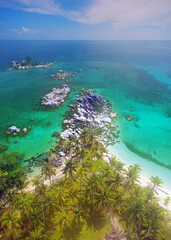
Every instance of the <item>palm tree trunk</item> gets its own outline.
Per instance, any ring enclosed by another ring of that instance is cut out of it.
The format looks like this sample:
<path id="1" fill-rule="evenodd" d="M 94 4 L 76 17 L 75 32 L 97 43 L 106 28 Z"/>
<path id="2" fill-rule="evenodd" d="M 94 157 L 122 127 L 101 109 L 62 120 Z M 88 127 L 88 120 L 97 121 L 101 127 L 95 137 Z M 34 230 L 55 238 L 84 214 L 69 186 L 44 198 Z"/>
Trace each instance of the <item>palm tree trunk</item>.
<path id="1" fill-rule="evenodd" d="M 8 239 L 9 239 L 9 237 L 4 227 L 3 226 L 3 231 L 4 231 Z"/>
<path id="2" fill-rule="evenodd" d="M 44 226 L 43 225 L 44 232 L 45 234 L 45 219 L 44 215 L 43 202 L 41 201 L 42 212 L 43 220 L 43 224 Z"/>
<path id="3" fill-rule="evenodd" d="M 14 230 L 18 240 L 19 240 L 19 238 L 16 228 L 14 228 Z"/>
<path id="4" fill-rule="evenodd" d="M 80 179 L 80 185 L 81 197 L 81 206 L 82 204 L 82 176 Z"/>
<path id="5" fill-rule="evenodd" d="M 129 181 L 125 188 L 123 192 L 123 195 L 125 193 L 129 186 L 130 182 Z"/>

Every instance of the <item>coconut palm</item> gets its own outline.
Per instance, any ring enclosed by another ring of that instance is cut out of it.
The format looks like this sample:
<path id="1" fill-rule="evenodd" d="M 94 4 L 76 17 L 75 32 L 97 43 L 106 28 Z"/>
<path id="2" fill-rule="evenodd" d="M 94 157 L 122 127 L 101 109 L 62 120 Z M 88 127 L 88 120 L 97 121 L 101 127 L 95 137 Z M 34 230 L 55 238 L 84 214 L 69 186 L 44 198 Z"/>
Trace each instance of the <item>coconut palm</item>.
<path id="1" fill-rule="evenodd" d="M 37 177 L 34 179 L 33 178 L 33 183 L 35 187 L 35 196 L 41 207 L 43 220 L 44 227 L 45 227 L 45 223 L 44 208 L 44 199 L 47 187 L 44 183 L 40 178 L 39 176 Z"/>
<path id="2" fill-rule="evenodd" d="M 102 186 L 100 190 L 96 193 L 95 194 L 95 203 L 96 209 L 101 210 L 108 210 L 113 207 L 115 201 L 114 200 L 114 194 L 110 187 L 109 188 L 106 186 Z"/>
<path id="3" fill-rule="evenodd" d="M 84 128 L 80 135 L 79 139 L 80 139 L 84 147 L 90 146 L 88 147 L 90 147 L 94 138 L 92 134 L 90 134 L 90 132 L 86 129 Z"/>
<path id="4" fill-rule="evenodd" d="M 141 168 L 139 164 L 135 164 L 132 166 L 133 165 L 129 166 L 127 173 L 126 171 L 126 177 L 127 183 L 125 188 L 124 191 L 125 192 L 130 185 L 134 185 L 137 180 L 138 182 L 139 175 L 141 171 Z"/>
<path id="5" fill-rule="evenodd" d="M 57 184 L 57 188 L 55 189 L 56 193 L 56 196 L 60 203 L 62 208 L 64 209 L 64 204 L 66 201 L 66 199 L 69 195 L 69 189 L 70 183 L 67 179 L 67 181 L 61 181 Z"/>
<path id="6" fill-rule="evenodd" d="M 45 210 L 45 214 L 46 218 L 50 216 L 51 217 L 55 216 L 54 215 L 54 213 L 58 208 L 59 207 L 57 203 L 57 199 L 55 193 L 54 195 L 54 191 L 48 191 L 47 193 L 46 191 L 45 200 L 44 198 L 45 203 L 44 206 Z"/>
<path id="7" fill-rule="evenodd" d="M 155 190 L 156 185 L 158 187 L 162 187 L 160 186 L 164 183 L 163 182 L 157 175 L 156 177 L 152 176 L 151 175 L 150 179 L 153 184 L 153 190 Z"/>
<path id="8" fill-rule="evenodd" d="M 114 171 L 117 173 L 121 173 L 125 171 L 124 168 L 125 164 L 120 161 L 116 161 Z"/>
<path id="9" fill-rule="evenodd" d="M 68 215 L 64 208 L 60 208 L 56 215 L 55 216 L 52 220 L 53 223 L 58 225 L 59 223 L 61 231 L 65 230 L 67 227 L 71 227 L 70 222 L 70 218 L 69 213 Z"/>
<path id="10" fill-rule="evenodd" d="M 42 226 L 42 210 L 41 206 L 37 206 L 37 204 L 33 205 L 32 205 L 30 209 L 29 216 L 29 217 L 31 220 L 32 227 L 34 230 L 35 226 L 37 226 L 41 224 Z"/>
<path id="11" fill-rule="evenodd" d="M 86 148 L 82 148 L 80 149 L 79 147 L 79 151 L 77 153 L 76 160 L 77 158 L 79 162 L 83 161 L 84 160 L 87 153 L 85 149 Z"/>
<path id="12" fill-rule="evenodd" d="M 88 173 L 87 168 L 82 165 L 78 168 L 76 175 L 79 179 L 80 183 L 80 187 L 81 197 L 81 203 L 82 201 L 82 184 L 83 180 L 87 175 Z"/>
<path id="13" fill-rule="evenodd" d="M 135 232 L 137 232 L 138 237 L 140 236 L 142 225 L 144 224 L 145 220 L 145 213 L 146 209 L 145 208 L 144 203 L 141 199 L 134 197 L 135 198 L 131 198 L 126 204 L 126 208 L 124 212 L 123 217 L 127 224 L 128 228 L 128 232 L 130 235 L 131 229 Z"/>
<path id="14" fill-rule="evenodd" d="M 79 204 L 77 204 L 74 209 L 73 212 L 74 212 L 74 216 L 73 219 L 74 223 L 78 225 L 78 228 L 80 228 L 82 224 L 86 223 L 86 220 L 88 216 L 88 214 L 85 208 L 81 207 L 81 205 Z"/>
<path id="15" fill-rule="evenodd" d="M 171 200 L 170 196 L 169 196 L 165 198 L 164 203 L 165 206 L 168 206 Z"/>
<path id="16" fill-rule="evenodd" d="M 148 186 L 144 189 L 145 199 L 145 203 L 147 203 L 153 200 L 154 198 L 154 191 Z"/>
<path id="17" fill-rule="evenodd" d="M 53 177 L 56 173 L 54 167 L 51 162 L 45 162 L 42 167 L 42 172 L 41 170 L 42 176 L 44 176 L 46 181 L 46 179 L 49 179 L 50 180 L 50 184 L 51 186 L 51 181 L 52 175 Z"/>
<path id="18" fill-rule="evenodd" d="M 37 226 L 39 227 L 37 228 L 33 231 L 30 232 L 30 235 L 29 240 L 44 240 L 45 238 L 45 234 L 43 232 L 43 228 L 41 226 Z"/>
<path id="19" fill-rule="evenodd" d="M 73 161 L 71 157 L 66 163 L 64 168 L 62 170 L 65 175 L 65 177 L 69 177 L 72 181 L 73 178 L 74 171 L 75 173 L 76 171 L 76 166 Z"/>
<path id="20" fill-rule="evenodd" d="M 18 206 L 18 207 L 21 211 L 22 215 L 26 215 L 28 219 L 29 221 L 30 219 L 29 214 L 31 207 L 32 201 L 33 201 L 31 197 L 29 196 L 31 195 L 23 195 L 22 198 L 20 194 L 20 197 L 17 202 Z"/>
<path id="21" fill-rule="evenodd" d="M 149 204 L 151 205 L 146 210 L 145 221 L 143 227 L 143 231 L 142 229 L 141 235 L 143 238 L 144 239 L 154 240 L 158 240 L 158 235 L 160 232 L 162 236 L 162 224 L 165 223 L 166 225 L 165 218 L 165 213 L 163 208 L 158 205 L 160 204 L 154 203 L 153 204 Z M 162 239 L 164 239 L 163 237 Z"/>
<path id="22" fill-rule="evenodd" d="M 10 231 L 14 230 L 15 234 L 18 240 L 19 238 L 19 234 L 18 236 L 17 228 L 19 228 L 20 227 L 19 222 L 19 221 L 21 218 L 20 212 L 19 210 L 15 210 L 15 211 L 11 213 L 7 211 L 4 213 L 0 219 L 1 223 L 1 225 L 4 229 L 5 233 L 7 234 L 4 227 L 8 227 L 6 228 Z M 8 235 L 7 236 L 8 238 Z"/>
<path id="23" fill-rule="evenodd" d="M 93 153 L 98 159 L 102 159 L 103 155 L 103 153 L 106 153 L 106 149 L 104 147 L 99 141 L 96 140 L 92 142 L 92 144 L 91 148 L 93 152 Z"/>
<path id="24" fill-rule="evenodd" d="M 93 204 L 95 193 L 96 192 L 98 191 L 100 182 L 99 179 L 99 175 L 95 174 L 91 175 L 87 180 L 86 189 L 86 196 L 89 196 L 90 200 L 90 209 L 92 213 L 93 210 L 94 205 Z"/>

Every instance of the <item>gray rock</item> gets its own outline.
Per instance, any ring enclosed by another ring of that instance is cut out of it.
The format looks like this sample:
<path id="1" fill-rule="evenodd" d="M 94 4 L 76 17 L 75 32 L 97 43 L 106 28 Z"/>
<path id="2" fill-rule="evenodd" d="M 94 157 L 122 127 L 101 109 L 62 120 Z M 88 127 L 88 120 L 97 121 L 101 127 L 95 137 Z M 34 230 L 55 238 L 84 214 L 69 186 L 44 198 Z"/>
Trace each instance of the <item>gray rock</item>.
<path id="1" fill-rule="evenodd" d="M 52 156 L 47 156 L 48 161 L 49 161 L 54 165 L 52 166 L 58 167 L 62 165 L 61 161 L 59 160 L 55 154 L 50 155 Z"/>
<path id="2" fill-rule="evenodd" d="M 63 101 L 64 103 L 64 100 L 67 96 L 70 91 L 70 89 L 68 85 L 62 85 L 62 88 L 54 88 L 53 87 L 52 92 L 51 92 L 47 94 L 42 98 L 41 105 L 45 106 L 54 107 L 58 107 Z"/>
<path id="3" fill-rule="evenodd" d="M 65 155 L 65 153 L 61 151 L 60 150 L 59 155 L 62 157 L 66 156 Z"/>
<path id="4" fill-rule="evenodd" d="M 111 123 L 111 121 L 112 123 L 111 118 L 107 117 L 105 117 L 101 120 L 105 123 Z"/>
<path id="5" fill-rule="evenodd" d="M 8 128 L 9 131 L 13 133 L 19 133 L 20 131 L 20 129 L 15 126 L 12 126 Z"/>

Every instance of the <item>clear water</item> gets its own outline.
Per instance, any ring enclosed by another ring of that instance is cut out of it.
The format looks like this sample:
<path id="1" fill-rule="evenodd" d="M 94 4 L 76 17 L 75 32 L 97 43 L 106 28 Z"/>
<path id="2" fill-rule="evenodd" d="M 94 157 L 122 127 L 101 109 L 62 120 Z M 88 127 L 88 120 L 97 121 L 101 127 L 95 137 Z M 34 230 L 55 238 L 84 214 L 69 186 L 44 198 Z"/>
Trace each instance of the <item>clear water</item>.
<path id="1" fill-rule="evenodd" d="M 55 138 L 50 137 L 54 131 L 61 132 L 61 124 L 64 118 L 65 113 L 71 100 L 75 98 L 77 93 L 82 87 L 94 89 L 103 96 L 110 100 L 113 106 L 113 110 L 118 113 L 117 124 L 120 130 L 120 142 L 125 144 L 130 150 L 144 158 L 144 163 L 148 160 L 157 160 L 167 165 L 171 165 L 171 90 L 170 86 L 171 80 L 167 76 L 167 72 L 171 71 L 171 41 L 81 41 L 0 41 L 0 144 L 5 144 L 9 146 L 8 151 L 16 151 L 25 154 L 25 159 L 34 156 L 46 151 L 55 145 Z M 81 72 L 71 83 L 72 91 L 67 100 L 60 108 L 50 111 L 44 111 L 40 106 L 40 99 L 54 87 L 60 87 L 64 82 L 52 80 L 50 76 L 62 68 L 72 72 L 82 69 L 89 68 L 89 70 Z M 32 69 L 24 71 L 5 71 L 9 66 L 9 62 L 13 60 L 20 60 L 28 54 L 33 58 L 44 62 L 53 61 L 57 61 L 52 68 L 44 69 Z M 24 137 L 7 138 L 4 132 L 12 125 L 15 125 L 21 128 L 31 126 L 32 130 Z M 129 122 L 125 119 L 126 114 L 132 115 L 137 119 Z M 34 117 L 34 121 L 29 120 Z"/>

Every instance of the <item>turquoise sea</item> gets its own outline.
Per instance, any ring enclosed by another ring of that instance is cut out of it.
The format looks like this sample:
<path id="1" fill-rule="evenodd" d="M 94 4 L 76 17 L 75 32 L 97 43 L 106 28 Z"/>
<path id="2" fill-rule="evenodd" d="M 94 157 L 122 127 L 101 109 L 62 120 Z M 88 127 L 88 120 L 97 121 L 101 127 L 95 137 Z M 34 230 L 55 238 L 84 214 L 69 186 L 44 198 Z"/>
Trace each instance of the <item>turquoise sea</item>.
<path id="1" fill-rule="evenodd" d="M 9 152 L 16 151 L 25 155 L 26 159 L 40 154 L 47 151 L 55 145 L 55 138 L 51 137 L 54 131 L 60 132 L 62 128 L 61 124 L 69 107 L 70 101 L 76 98 L 77 93 L 82 88 L 90 88 L 95 90 L 104 97 L 111 101 L 113 107 L 113 111 L 118 113 L 118 118 L 116 123 L 119 127 L 120 133 L 119 144 L 124 145 L 124 149 L 130 151 L 144 159 L 144 165 L 150 161 L 162 164 L 171 168 L 171 80 L 168 73 L 171 72 L 171 41 L 8 41 L 0 40 L 0 47 L 0 145 L 7 145 Z M 60 87 L 66 81 L 52 80 L 51 75 L 57 73 L 59 69 L 65 69 L 70 73 L 83 69 L 70 83 L 72 91 L 63 105 L 56 110 L 46 111 L 40 107 L 40 99 L 54 87 Z M 20 60 L 28 55 L 35 59 L 44 62 L 55 61 L 54 66 L 46 69 L 36 69 L 6 71 L 12 60 Z M 10 125 L 15 125 L 20 128 L 31 126 L 31 131 L 24 137 L 9 137 L 4 133 Z M 130 113 L 135 119 L 132 121 L 127 121 L 125 116 Z M 164 167 L 156 166 L 163 171 Z M 29 120 L 34 117 L 34 121 Z M 88 71 L 84 70 L 88 67 Z"/>

